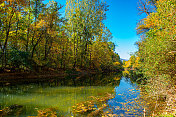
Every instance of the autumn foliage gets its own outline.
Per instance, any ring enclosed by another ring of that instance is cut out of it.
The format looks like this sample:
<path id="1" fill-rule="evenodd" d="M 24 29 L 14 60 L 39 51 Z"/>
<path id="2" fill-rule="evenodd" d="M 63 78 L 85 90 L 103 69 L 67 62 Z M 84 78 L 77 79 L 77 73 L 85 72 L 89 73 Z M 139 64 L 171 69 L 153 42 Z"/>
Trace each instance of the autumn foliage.
<path id="1" fill-rule="evenodd" d="M 55 1 L 51 1 L 45 5 L 41 0 L 1 0 L 0 5 L 0 68 L 21 68 L 27 70 L 32 70 L 39 71 L 45 68 L 64 69 L 73 69 L 77 68 L 90 69 L 95 69 L 100 71 L 105 70 L 117 70 L 121 68 L 118 64 L 117 67 L 115 62 L 120 62 L 119 55 L 115 53 L 112 47 L 113 43 L 110 43 L 110 39 L 112 38 L 112 35 L 108 28 L 105 26 L 103 22 L 106 18 L 106 12 L 108 7 L 105 3 L 98 0 L 90 1 L 92 0 L 83 0 L 79 1 L 73 0 L 67 0 L 66 5 L 65 17 L 60 12 L 62 5 Z"/>
<path id="2" fill-rule="evenodd" d="M 151 76 L 160 75 L 164 74 L 171 75 L 171 77 L 174 77 L 176 73 L 176 53 L 173 52 L 176 50 L 176 37 L 176 9 L 176 4 L 175 0 L 157 0 L 154 4 L 156 8 L 154 12 L 152 12 L 145 18 L 140 22 L 137 28 L 138 32 L 142 34 L 141 36 L 141 40 L 137 42 L 137 44 L 139 48 L 138 55 L 140 58 L 140 66 L 143 70 L 143 73 L 147 76 Z M 145 30 L 145 33 L 141 33 L 144 32 L 144 29 L 148 29 L 148 31 Z"/>

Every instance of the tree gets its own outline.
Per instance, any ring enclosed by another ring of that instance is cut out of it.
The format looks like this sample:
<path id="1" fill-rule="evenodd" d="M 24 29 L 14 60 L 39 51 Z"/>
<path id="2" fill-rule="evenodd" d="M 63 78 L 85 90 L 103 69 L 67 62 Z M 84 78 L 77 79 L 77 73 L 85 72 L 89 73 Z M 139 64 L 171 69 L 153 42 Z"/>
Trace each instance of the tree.
<path id="1" fill-rule="evenodd" d="M 90 69 L 100 69 L 100 71 L 106 68 L 109 69 L 117 69 L 119 65 L 120 61 L 119 56 L 114 52 L 115 48 L 114 43 L 110 42 L 112 35 L 110 31 L 103 22 L 106 18 L 106 13 L 108 6 L 103 2 L 99 0 L 67 0 L 66 11 L 66 19 L 61 17 L 60 10 L 63 6 L 55 1 L 51 1 L 45 5 L 41 0 L 4 0 L 0 2 L 0 55 L 1 67 L 9 67 L 22 68 L 34 70 L 38 71 L 52 67 L 56 69 L 73 69 L 77 68 Z"/>
<path id="2" fill-rule="evenodd" d="M 1 57 L 2 66 L 5 67 L 7 63 L 8 50 L 9 40 L 10 37 L 15 34 L 13 41 L 15 42 L 17 41 L 18 36 L 19 26 L 21 15 L 20 16 L 21 11 L 26 5 L 24 0 L 20 0 L 16 2 L 15 0 L 3 0 L 0 5 L 0 10 L 1 16 L 0 14 L 1 20 L 1 39 L 0 44 L 1 48 L 1 52 L 0 59 Z M 17 46 L 17 44 L 15 44 L 17 43 L 13 44 Z"/>
<path id="3" fill-rule="evenodd" d="M 107 11 L 107 5 L 104 3 L 97 0 L 89 1 L 91 0 L 83 0 L 77 1 L 79 0 L 68 0 L 66 6 L 66 17 L 68 20 L 69 25 L 70 23 L 70 27 L 68 27 L 69 36 L 71 39 L 73 51 L 73 58 L 72 58 L 74 62 L 73 67 L 74 68 L 77 66 L 86 66 L 90 65 L 91 61 L 91 52 L 90 47 L 94 40 L 102 39 L 102 33 L 104 29 L 103 21 L 105 18 L 105 11 Z"/>
<path id="4" fill-rule="evenodd" d="M 138 26 L 138 28 L 144 27 L 148 28 L 148 30 L 145 34 L 143 39 L 139 42 L 138 43 L 139 50 L 138 54 L 141 60 L 140 61 L 140 65 L 143 70 L 144 74 L 147 76 L 152 76 L 164 74 L 168 74 L 172 76 L 174 76 L 175 72 L 174 61 L 174 57 L 168 53 L 176 50 L 176 43 L 174 42 L 174 38 L 176 34 L 175 25 L 175 8 L 176 4 L 174 0 L 158 0 L 160 1 L 156 1 L 156 12 L 154 12 L 150 13 L 147 17 L 143 19 L 143 24 Z"/>

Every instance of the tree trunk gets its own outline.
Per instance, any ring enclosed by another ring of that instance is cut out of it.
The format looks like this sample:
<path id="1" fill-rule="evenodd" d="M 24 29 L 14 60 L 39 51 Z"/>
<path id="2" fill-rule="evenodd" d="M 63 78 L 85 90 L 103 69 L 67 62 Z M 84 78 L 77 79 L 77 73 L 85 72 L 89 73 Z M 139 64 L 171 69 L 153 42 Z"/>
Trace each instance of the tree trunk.
<path id="1" fill-rule="evenodd" d="M 31 55 L 31 59 L 33 59 L 34 52 L 37 46 L 41 40 L 41 35 L 42 37 L 43 31 L 40 35 L 40 36 L 36 43 L 33 47 Z"/>
<path id="2" fill-rule="evenodd" d="M 30 10 L 29 12 L 28 23 L 27 36 L 26 48 L 26 52 L 28 52 L 29 41 L 29 37 L 30 27 Z M 29 8 L 30 6 L 30 0 L 29 1 Z"/>
<path id="3" fill-rule="evenodd" d="M 9 35 L 10 30 L 11 26 L 11 21 L 14 14 L 13 12 L 10 18 L 10 19 L 6 32 L 6 36 L 3 48 L 2 59 L 2 65 L 4 68 L 4 63 L 6 67 L 6 54 L 7 46 Z"/>

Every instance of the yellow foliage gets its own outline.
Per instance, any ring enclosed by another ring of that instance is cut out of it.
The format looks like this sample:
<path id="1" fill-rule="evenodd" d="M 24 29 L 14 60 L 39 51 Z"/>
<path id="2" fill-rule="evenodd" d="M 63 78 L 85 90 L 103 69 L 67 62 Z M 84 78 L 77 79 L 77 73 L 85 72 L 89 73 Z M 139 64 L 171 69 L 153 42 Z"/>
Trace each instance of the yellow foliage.
<path id="1" fill-rule="evenodd" d="M 37 23 L 36 28 L 41 28 L 46 26 L 46 22 L 42 19 L 43 20 L 40 20 L 38 24 Z"/>
<path id="2" fill-rule="evenodd" d="M 137 68 L 139 66 L 139 62 L 140 58 L 138 57 L 137 56 L 134 64 L 133 63 L 133 68 Z"/>
<path id="3" fill-rule="evenodd" d="M 3 3 L 0 4 L 0 7 L 4 7 L 5 5 L 4 1 Z"/>
<path id="4" fill-rule="evenodd" d="M 121 77 L 115 77 L 114 80 L 118 80 L 117 81 L 121 79 Z"/>
<path id="5" fill-rule="evenodd" d="M 128 74 L 129 75 L 130 74 L 129 71 L 123 71 L 123 74 Z"/>
<path id="6" fill-rule="evenodd" d="M 129 60 L 130 61 L 125 61 L 125 64 L 122 66 L 125 68 L 127 68 L 131 66 L 131 61 Z"/>
<path id="7" fill-rule="evenodd" d="M 114 62 L 114 66 L 118 66 L 121 65 L 120 62 Z"/>

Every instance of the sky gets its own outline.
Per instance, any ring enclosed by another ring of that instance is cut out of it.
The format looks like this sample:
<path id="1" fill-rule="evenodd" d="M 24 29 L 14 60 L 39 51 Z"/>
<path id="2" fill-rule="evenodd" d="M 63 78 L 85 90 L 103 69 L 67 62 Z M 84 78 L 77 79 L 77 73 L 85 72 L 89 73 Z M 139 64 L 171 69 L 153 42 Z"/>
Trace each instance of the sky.
<path id="1" fill-rule="evenodd" d="M 135 44 L 135 42 L 139 40 L 139 38 L 136 33 L 136 27 L 137 23 L 140 19 L 140 17 L 138 14 L 137 8 L 137 4 L 138 0 L 105 0 L 106 2 L 109 6 L 109 11 L 107 11 L 107 19 L 103 22 L 105 22 L 105 24 L 112 33 L 113 38 L 111 41 L 115 43 L 116 47 L 115 52 L 119 54 L 121 59 L 128 59 L 130 58 L 130 54 L 135 52 L 136 50 L 137 52 L 137 46 L 133 44 Z M 55 0 L 65 6 L 66 0 Z M 48 2 L 50 0 L 45 0 L 44 3 Z M 64 12 L 64 6 L 63 9 L 60 11 Z"/>
<path id="2" fill-rule="evenodd" d="M 125 59 L 129 59 L 130 57 L 130 53 L 135 53 L 133 52 L 137 51 L 137 46 L 133 44 L 135 44 L 135 42 L 139 40 L 139 38 L 136 33 L 136 25 L 140 18 L 138 14 L 137 7 L 138 0 L 107 0 L 107 4 L 111 6 L 109 6 L 109 10 L 107 13 L 107 19 L 105 22 L 106 26 L 109 28 L 112 33 L 113 37 L 112 41 L 116 44 L 116 49 L 115 51 L 119 54 L 121 58 Z"/>

